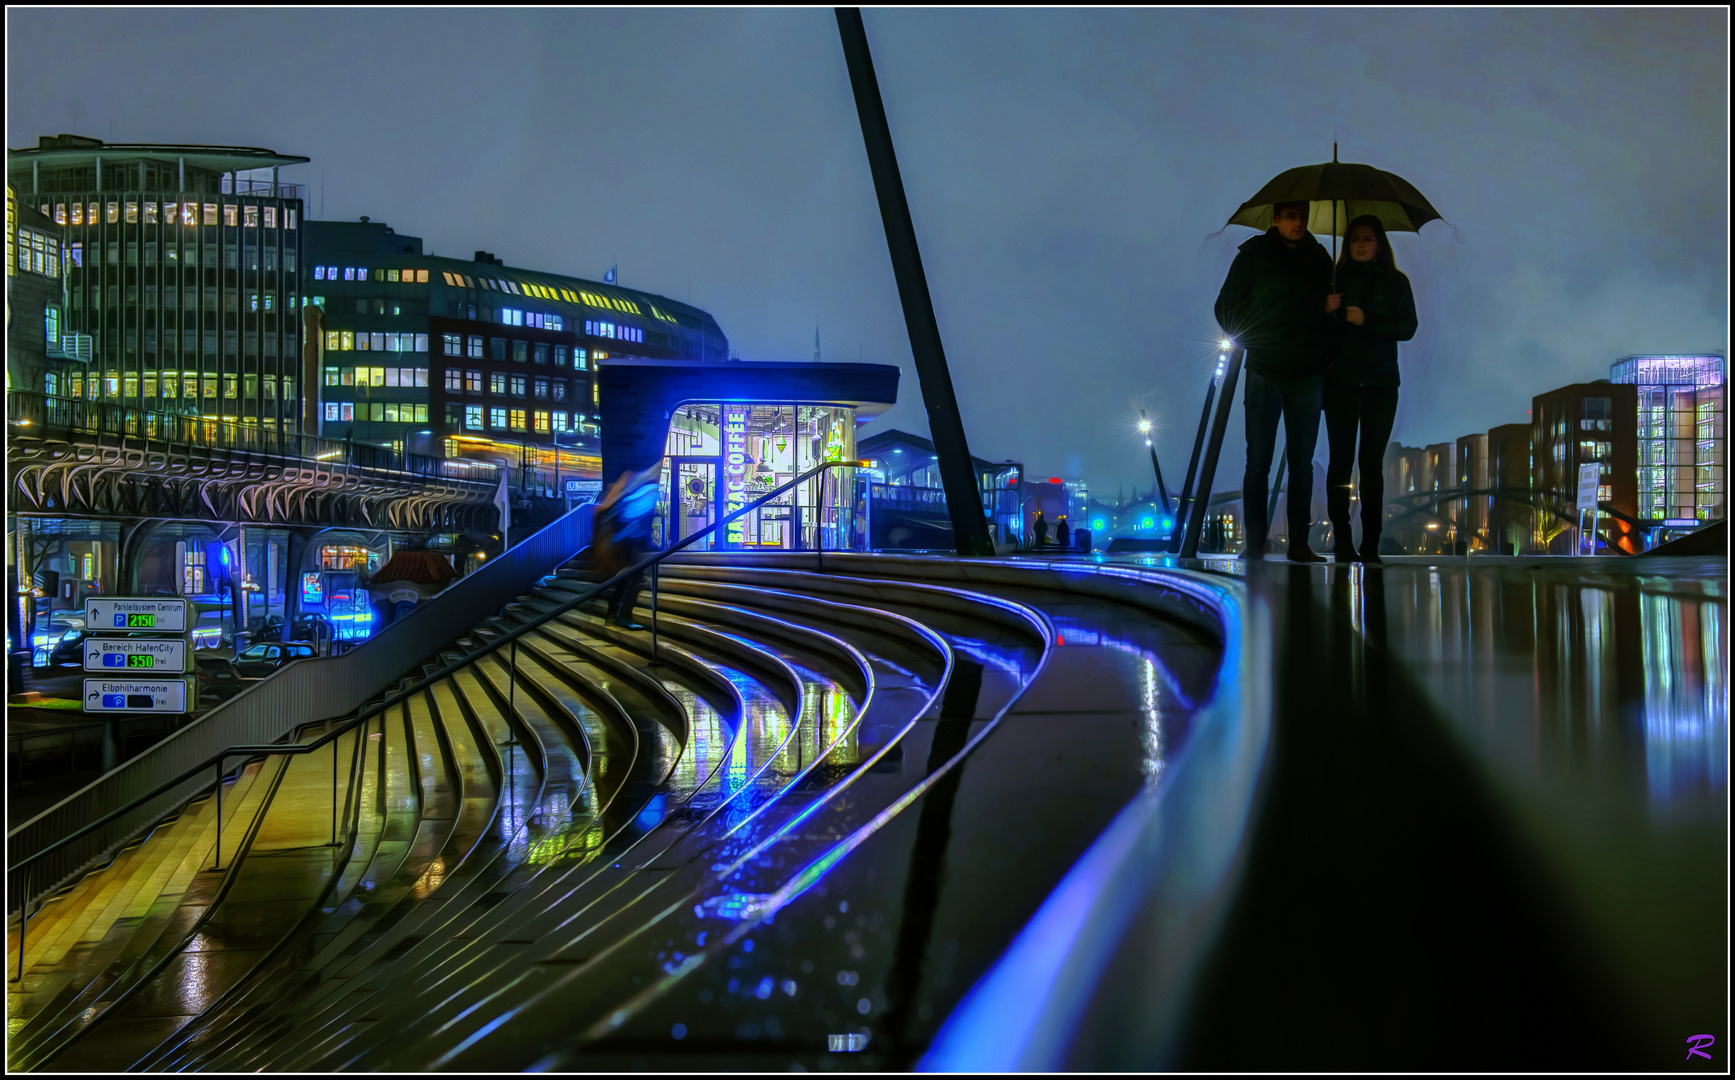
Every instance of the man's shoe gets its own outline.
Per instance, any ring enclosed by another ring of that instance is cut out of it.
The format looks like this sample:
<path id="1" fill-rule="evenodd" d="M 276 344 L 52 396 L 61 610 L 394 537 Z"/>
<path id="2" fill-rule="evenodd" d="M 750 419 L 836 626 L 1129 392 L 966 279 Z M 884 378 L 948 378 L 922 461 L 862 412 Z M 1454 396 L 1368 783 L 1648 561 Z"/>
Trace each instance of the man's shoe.
<path id="1" fill-rule="evenodd" d="M 1346 541 L 1340 541 L 1334 544 L 1333 554 L 1335 561 L 1341 564 L 1347 564 L 1357 559 L 1357 552 L 1353 543 Z"/>
<path id="2" fill-rule="evenodd" d="M 620 629 L 627 630 L 641 630 L 646 629 L 646 625 L 630 620 L 618 621 L 614 624 Z"/>
<path id="3" fill-rule="evenodd" d="M 1265 557 L 1264 552 L 1249 542 L 1237 557 L 1238 561 L 1263 561 Z"/>
<path id="4" fill-rule="evenodd" d="M 1364 545 L 1358 553 L 1359 560 L 1365 564 L 1370 565 L 1382 565 L 1383 561 L 1376 548 L 1371 548 Z"/>
<path id="5" fill-rule="evenodd" d="M 1325 563 L 1326 559 L 1305 546 L 1289 548 L 1287 555 L 1289 561 L 1299 563 Z"/>

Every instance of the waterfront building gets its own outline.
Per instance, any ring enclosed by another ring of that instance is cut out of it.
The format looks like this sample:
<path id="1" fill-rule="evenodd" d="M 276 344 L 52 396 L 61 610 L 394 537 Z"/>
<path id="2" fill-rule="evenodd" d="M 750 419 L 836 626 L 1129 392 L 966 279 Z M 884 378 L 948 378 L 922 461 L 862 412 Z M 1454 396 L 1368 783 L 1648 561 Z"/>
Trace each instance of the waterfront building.
<path id="1" fill-rule="evenodd" d="M 1463 493 L 1454 503 L 1457 526 L 1457 540 L 1463 543 L 1467 552 L 1485 550 L 1493 546 L 1487 531 L 1493 505 L 1489 469 L 1488 436 L 1484 433 L 1461 436 L 1456 442 L 1455 459 L 1457 486 Z"/>
<path id="2" fill-rule="evenodd" d="M 1571 555 L 1591 551 L 1579 529 L 1580 513 L 1577 507 L 1579 469 L 1586 464 L 1598 463 L 1600 475 L 1596 497 L 1599 511 L 1597 552 L 1632 554 L 1644 548 L 1644 531 L 1638 518 L 1638 442 L 1636 437 L 1637 393 L 1635 386 L 1602 381 L 1567 385 L 1534 397 L 1531 412 L 1531 438 L 1534 449 L 1532 487 L 1534 492 L 1537 548 L 1553 554 Z"/>
<path id="3" fill-rule="evenodd" d="M 601 477 L 598 365 L 628 358 L 723 363 L 728 341 L 710 314 L 667 297 L 558 274 L 509 267 L 485 250 L 466 260 L 428 255 L 421 240 L 364 217 L 357 222 L 313 221 L 306 226 L 310 283 L 308 378 L 320 386 L 313 423 L 324 436 L 451 458 L 496 462 L 508 469 L 514 535 L 544 523 L 566 507 L 567 481 L 590 485 Z"/>
<path id="4" fill-rule="evenodd" d="M 64 251 L 61 228 L 35 208 L 19 202 L 10 184 L 7 189 L 7 259 L 6 266 L 7 334 L 6 376 L 8 389 L 41 390 L 53 364 L 65 358 L 63 350 L 68 344 L 77 352 L 77 341 L 68 342 L 63 335 L 65 303 Z"/>
<path id="5" fill-rule="evenodd" d="M 279 183 L 278 169 L 310 160 L 259 148 L 160 144 L 106 144 L 92 137 L 43 135 L 35 148 L 9 151 L 8 182 L 18 201 L 35 208 L 63 231 L 65 303 L 59 336 L 76 344 L 75 354 L 53 358 L 35 391 L 55 398 L 116 404 L 151 412 L 186 414 L 272 428 L 292 428 L 297 416 L 299 334 L 301 187 Z M 242 176 L 269 169 L 269 181 Z"/>
<path id="6" fill-rule="evenodd" d="M 1726 517 L 1725 456 L 1725 357 L 1714 355 L 1653 355 L 1624 357 L 1611 365 L 1611 382 L 1636 387 L 1636 441 L 1637 516 L 1652 530 L 1652 543 Z"/>
<path id="7" fill-rule="evenodd" d="M 1493 491 L 1486 530 L 1486 539 L 1496 554 L 1517 555 L 1532 549 L 1535 535 L 1535 514 L 1529 498 L 1534 475 L 1530 424 L 1525 422 L 1496 426 L 1487 432 L 1489 486 Z"/>

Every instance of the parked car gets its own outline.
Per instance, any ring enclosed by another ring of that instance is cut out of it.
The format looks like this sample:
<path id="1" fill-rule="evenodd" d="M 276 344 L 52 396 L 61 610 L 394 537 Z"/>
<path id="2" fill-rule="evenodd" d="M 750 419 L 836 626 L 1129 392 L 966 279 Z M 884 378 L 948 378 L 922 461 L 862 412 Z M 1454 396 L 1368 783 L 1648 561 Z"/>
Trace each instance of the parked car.
<path id="1" fill-rule="evenodd" d="M 335 636 L 332 622 L 325 615 L 314 613 L 298 614 L 284 636 L 284 641 L 316 641 L 316 633 L 323 635 L 326 640 L 330 640 Z M 323 631 L 315 629 L 322 626 Z"/>
<path id="2" fill-rule="evenodd" d="M 39 621 L 33 635 L 32 666 L 46 666 L 51 663 L 50 655 L 68 631 L 83 630 L 85 626 L 82 609 L 64 609 L 51 612 Z"/>
<path id="3" fill-rule="evenodd" d="M 237 654 L 232 665 L 240 678 L 255 680 L 267 677 L 284 665 L 298 659 L 311 658 L 316 655 L 313 646 L 304 644 L 271 642 L 254 645 Z"/>
<path id="4" fill-rule="evenodd" d="M 242 688 L 242 681 L 238 676 L 232 660 L 214 650 L 200 650 L 194 654 L 199 696 L 202 704 L 208 699 L 213 699 L 218 703 L 235 694 Z"/>

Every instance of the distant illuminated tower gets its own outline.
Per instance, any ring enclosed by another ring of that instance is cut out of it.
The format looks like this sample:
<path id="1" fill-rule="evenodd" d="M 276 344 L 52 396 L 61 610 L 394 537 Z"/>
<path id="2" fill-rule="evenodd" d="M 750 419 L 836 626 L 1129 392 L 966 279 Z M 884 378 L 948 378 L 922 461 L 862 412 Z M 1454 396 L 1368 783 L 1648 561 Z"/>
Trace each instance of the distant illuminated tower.
<path id="1" fill-rule="evenodd" d="M 1725 517 L 1724 448 L 1725 357 L 1709 355 L 1626 356 L 1611 365 L 1611 382 L 1637 386 L 1638 512 L 1641 519 L 1658 523 L 1667 520 L 1714 521 Z"/>

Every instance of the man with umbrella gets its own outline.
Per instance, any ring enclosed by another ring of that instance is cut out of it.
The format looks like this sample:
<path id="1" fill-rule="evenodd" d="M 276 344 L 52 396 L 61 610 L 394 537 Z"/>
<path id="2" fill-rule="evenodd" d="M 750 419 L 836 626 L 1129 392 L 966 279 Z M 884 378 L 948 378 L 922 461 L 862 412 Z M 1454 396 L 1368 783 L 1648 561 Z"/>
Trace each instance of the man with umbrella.
<path id="1" fill-rule="evenodd" d="M 1289 559 L 1300 562 L 1324 562 L 1308 546 L 1312 496 L 1312 459 L 1318 436 L 1322 404 L 1321 373 L 1330 361 L 1336 328 L 1332 316 L 1342 297 L 1330 294 L 1333 270 L 1331 257 L 1307 229 L 1308 201 L 1273 204 L 1270 229 L 1242 244 L 1216 301 L 1215 315 L 1222 328 L 1245 350 L 1248 370 L 1244 400 L 1247 453 L 1242 493 L 1247 539 L 1241 558 L 1261 560 L 1270 523 L 1266 518 L 1269 475 L 1280 417 L 1285 429 L 1289 475 Z"/>

